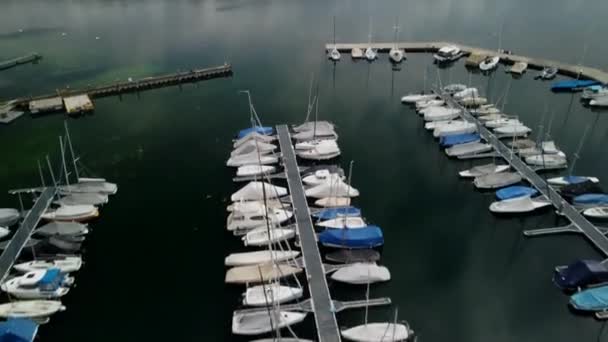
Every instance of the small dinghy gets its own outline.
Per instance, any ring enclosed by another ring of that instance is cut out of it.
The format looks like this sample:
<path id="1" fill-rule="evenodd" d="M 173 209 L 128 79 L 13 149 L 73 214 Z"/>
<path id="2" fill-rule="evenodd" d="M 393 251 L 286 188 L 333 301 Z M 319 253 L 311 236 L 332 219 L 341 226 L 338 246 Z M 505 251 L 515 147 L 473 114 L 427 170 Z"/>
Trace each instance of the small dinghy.
<path id="1" fill-rule="evenodd" d="M 41 218 L 50 221 L 71 221 L 82 222 L 90 220 L 98 217 L 99 213 L 98 209 L 92 205 L 62 205 L 55 209 L 48 209 L 45 213 L 41 215 Z"/>
<path id="2" fill-rule="evenodd" d="M 488 71 L 493 69 L 496 68 L 500 60 L 500 57 L 496 56 L 487 56 L 479 65 L 479 69 L 483 71 Z"/>
<path id="3" fill-rule="evenodd" d="M 369 284 L 389 281 L 391 277 L 389 270 L 383 266 L 379 266 L 374 263 L 357 263 L 340 268 L 331 275 L 331 279 L 341 282 L 351 284 Z"/>
<path id="4" fill-rule="evenodd" d="M 490 174 L 494 174 L 506 171 L 511 167 L 508 165 L 498 165 L 491 163 L 473 167 L 473 168 L 459 172 L 460 177 L 467 178 L 472 178 L 486 175 Z"/>
<path id="5" fill-rule="evenodd" d="M 35 230 L 35 233 L 44 236 L 53 236 L 57 235 L 64 236 L 75 236 L 84 235 L 88 234 L 89 230 L 87 225 L 82 224 L 75 222 L 55 222 L 55 221 L 46 224 Z"/>
<path id="6" fill-rule="evenodd" d="M 487 98 L 483 97 L 467 97 L 459 100 L 458 102 L 462 105 L 466 107 L 478 107 L 478 106 L 487 104 L 488 102 Z"/>
<path id="7" fill-rule="evenodd" d="M 305 190 L 305 194 L 307 197 L 311 197 L 319 199 L 327 197 L 355 197 L 359 196 L 359 191 L 346 183 L 342 180 L 338 179 L 339 180 L 329 180 L 325 182 L 311 188 Z"/>
<path id="8" fill-rule="evenodd" d="M 233 142 L 233 148 L 238 148 L 242 145 L 250 142 L 251 141 L 256 141 L 266 143 L 270 143 L 278 139 L 274 136 L 270 136 L 264 135 L 257 133 L 251 133 L 244 137 Z"/>
<path id="9" fill-rule="evenodd" d="M 528 127 L 522 124 L 520 125 L 509 125 L 496 128 L 494 131 L 500 138 L 507 137 L 524 137 L 528 135 L 532 130 Z"/>
<path id="10" fill-rule="evenodd" d="M 239 266 L 256 265 L 273 262 L 282 262 L 288 260 L 294 259 L 300 255 L 300 252 L 296 251 L 265 250 L 248 252 L 238 253 L 232 253 L 225 258 L 225 266 Z"/>
<path id="11" fill-rule="evenodd" d="M 433 136 L 437 138 L 445 136 L 454 135 L 459 135 L 473 133 L 477 132 L 477 127 L 475 124 L 463 121 L 462 122 L 454 121 L 450 124 L 449 124 L 436 128 L 433 132 Z"/>
<path id="12" fill-rule="evenodd" d="M 264 200 L 264 191 L 267 198 L 275 198 L 284 196 L 288 193 L 286 188 L 277 186 L 264 182 L 253 181 L 249 183 L 236 192 L 231 195 L 231 201 L 236 202 L 241 201 L 260 200 Z"/>
<path id="13" fill-rule="evenodd" d="M 486 174 L 481 176 L 475 177 L 474 182 L 475 187 L 479 189 L 495 189 L 513 185 L 520 182 L 522 180 L 522 176 L 518 173 L 514 172 L 502 172 L 498 173 Z"/>
<path id="14" fill-rule="evenodd" d="M 271 174 L 275 172 L 277 167 L 269 165 L 250 164 L 252 165 L 245 165 L 238 167 L 236 174 L 239 177 L 255 176 L 265 174 Z"/>
<path id="15" fill-rule="evenodd" d="M 328 170 L 318 170 L 312 174 L 302 177 L 302 181 L 305 185 L 314 186 L 324 183 L 330 181 L 328 182 L 339 180 L 344 180 L 344 176 L 338 173 L 333 173 Z"/>
<path id="16" fill-rule="evenodd" d="M 575 309 L 583 311 L 606 311 L 608 308 L 608 285 L 604 285 L 606 286 L 595 287 L 584 290 L 576 293 L 571 296 L 569 302 Z"/>
<path id="17" fill-rule="evenodd" d="M 509 199 L 504 200 L 492 203 L 489 208 L 491 212 L 496 213 L 525 213 L 529 212 L 545 207 L 550 206 L 551 202 L 547 200 L 543 199 L 533 199 L 528 196 L 520 197 Z"/>
<path id="18" fill-rule="evenodd" d="M 429 110 L 424 111 L 424 121 L 442 121 L 451 120 L 457 118 L 460 114 L 460 110 L 455 108 L 439 107 L 431 107 L 427 109 Z"/>
<path id="19" fill-rule="evenodd" d="M 18 271 L 24 273 L 42 270 L 46 270 L 54 268 L 65 274 L 78 271 L 82 266 L 82 261 L 81 257 L 77 256 L 67 256 L 65 257 L 58 257 L 53 259 L 43 260 L 35 260 L 27 262 L 16 264 L 13 267 Z"/>
<path id="20" fill-rule="evenodd" d="M 344 264 L 357 263 L 369 263 L 379 261 L 381 256 L 379 252 L 375 250 L 371 249 L 357 249 L 353 250 L 345 249 L 341 249 L 336 251 L 328 253 L 324 256 L 326 260 L 332 262 Z"/>
<path id="21" fill-rule="evenodd" d="M 590 181 L 594 183 L 598 183 L 599 179 L 595 177 L 579 176 L 569 175 L 571 176 L 567 176 L 551 178 L 547 180 L 550 185 L 559 186 L 565 186 L 567 185 L 583 183 L 583 182 Z"/>
<path id="22" fill-rule="evenodd" d="M 295 237 L 295 229 L 273 228 L 269 229 L 266 227 L 260 227 L 249 231 L 246 235 L 241 238 L 245 246 L 266 246 L 273 243 L 290 239 Z"/>
<path id="23" fill-rule="evenodd" d="M 339 229 L 357 229 L 367 227 L 367 225 L 364 220 L 360 217 L 353 217 L 343 216 L 345 217 L 340 217 L 316 223 L 315 225 L 326 228 Z"/>
<path id="24" fill-rule="evenodd" d="M 597 219 L 608 219 L 608 207 L 592 207 L 594 208 L 589 208 L 584 210 L 583 213 L 584 216 Z"/>
<path id="25" fill-rule="evenodd" d="M 348 207 L 330 208 L 326 209 L 322 209 L 316 212 L 312 213 L 312 217 L 321 220 L 328 220 L 337 218 L 342 217 L 356 217 L 361 215 L 361 210 L 355 207 L 347 206 Z"/>
<path id="26" fill-rule="evenodd" d="M 73 278 L 66 277 L 59 269 L 51 268 L 53 269 L 33 271 L 7 281 L 0 286 L 2 290 L 6 292 L 10 295 L 22 299 L 48 299 L 63 297 L 69 290 L 68 286 L 73 282 Z"/>
<path id="27" fill-rule="evenodd" d="M 552 84 L 551 90 L 555 92 L 576 91 L 580 91 L 587 87 L 598 85 L 601 85 L 601 82 L 593 80 L 565 80 L 567 81 L 562 81 Z"/>
<path id="28" fill-rule="evenodd" d="M 594 194 L 590 193 L 588 194 L 584 194 L 577 196 L 573 198 L 573 205 L 579 205 L 584 206 L 595 205 L 608 206 L 608 194 Z"/>
<path id="29" fill-rule="evenodd" d="M 368 323 L 347 329 L 341 330 L 341 334 L 344 339 L 357 342 L 391 342 L 406 341 L 413 335 L 409 328 L 405 324 L 385 323 Z"/>
<path id="30" fill-rule="evenodd" d="M 19 219 L 21 215 L 17 209 L 7 208 L 0 208 L 0 226 L 7 226 L 9 227 L 16 223 Z"/>
<path id="31" fill-rule="evenodd" d="M 434 99 L 438 98 L 436 94 L 411 94 L 402 97 L 401 100 L 402 103 L 415 103 L 421 101 L 425 101 Z"/>
<path id="32" fill-rule="evenodd" d="M 352 249 L 366 249 L 378 247 L 384 244 L 383 234 L 381 229 L 376 226 L 368 226 L 364 228 L 354 229 L 327 229 L 319 234 L 318 238 L 320 243 L 326 247 L 330 247 Z"/>
<path id="33" fill-rule="evenodd" d="M 349 197 L 325 197 L 319 199 L 314 202 L 317 206 L 328 208 L 340 207 L 349 206 L 351 203 L 351 198 Z"/>
<path id="34" fill-rule="evenodd" d="M 465 134 L 460 134 L 440 137 L 440 147 L 451 147 L 457 145 L 463 144 L 476 143 L 480 142 L 481 138 L 479 134 L 475 133 L 469 133 Z"/>
<path id="35" fill-rule="evenodd" d="M 60 301 L 40 300 L 28 300 L 26 301 L 18 301 L 0 304 L 0 317 L 5 318 L 42 318 L 50 316 L 57 312 L 66 310 Z"/>
<path id="36" fill-rule="evenodd" d="M 248 306 L 271 306 L 275 304 L 280 304 L 289 302 L 301 298 L 303 295 L 303 289 L 298 287 L 293 287 L 285 286 L 275 283 L 272 284 L 260 285 L 249 287 L 243 295 L 243 305 Z"/>
<path id="37" fill-rule="evenodd" d="M 249 140 L 242 144 L 238 147 L 233 150 L 230 155 L 231 157 L 249 154 L 253 153 L 258 154 L 266 154 L 271 153 L 277 149 L 276 145 L 269 143 L 262 142 L 254 140 Z"/>
<path id="38" fill-rule="evenodd" d="M 263 126 L 255 126 L 253 127 L 240 130 L 237 134 L 237 139 L 241 139 L 244 138 L 249 135 L 255 133 L 262 135 L 272 135 L 274 131 L 275 130 L 271 127 Z"/>
<path id="39" fill-rule="evenodd" d="M 233 267 L 227 271 L 225 277 L 225 282 L 231 284 L 244 284 L 265 282 L 290 276 L 302 272 L 301 268 L 296 267 L 285 264 L 266 263 L 268 264 L 243 266 Z"/>
<path id="40" fill-rule="evenodd" d="M 558 68 L 554 67 L 544 67 L 540 74 L 535 77 L 535 79 L 549 80 L 555 78 L 558 72 Z"/>
<path id="41" fill-rule="evenodd" d="M 235 313 L 232 318 L 232 333 L 238 335 L 258 335 L 266 333 L 302 322 L 308 313 L 295 312 L 289 311 L 270 312 L 264 311 L 240 313 Z"/>
<path id="42" fill-rule="evenodd" d="M 442 88 L 443 92 L 445 92 L 451 95 L 462 91 L 468 88 L 467 87 L 465 84 L 450 84 L 448 85 L 447 85 Z"/>
<path id="43" fill-rule="evenodd" d="M 563 152 L 558 154 L 544 154 L 536 155 L 525 157 L 525 162 L 530 165 L 535 166 L 540 166 L 545 168 L 549 168 L 553 169 L 558 168 L 567 168 L 567 160 Z"/>
<path id="44" fill-rule="evenodd" d="M 525 186 L 511 186 L 498 190 L 496 193 L 496 197 L 500 200 L 504 200 L 521 197 L 532 197 L 538 194 L 538 190 L 534 188 Z"/>
<path id="45" fill-rule="evenodd" d="M 234 156 L 230 157 L 226 162 L 226 166 L 231 167 L 238 167 L 255 164 L 258 165 L 263 165 L 274 164 L 278 163 L 279 159 L 278 155 L 260 155 L 254 152 L 253 153 Z"/>
<path id="46" fill-rule="evenodd" d="M 487 152 L 492 150 L 494 148 L 491 144 L 476 142 L 461 144 L 450 147 L 445 150 L 446 155 L 453 157 L 458 157 L 474 155 Z"/>
<path id="47" fill-rule="evenodd" d="M 499 119 L 487 121 L 483 124 L 488 128 L 496 128 L 500 127 L 509 126 L 524 125 L 520 121 L 516 119 L 500 118 Z"/>
<path id="48" fill-rule="evenodd" d="M 555 285 L 561 289 L 567 291 L 572 291 L 592 285 L 608 282 L 608 268 L 604 262 L 595 260 L 579 260 L 567 266 L 556 267 L 553 278 Z"/>
<path id="49" fill-rule="evenodd" d="M 11 231 L 8 228 L 4 227 L 0 227 L 0 239 L 2 239 L 10 234 Z"/>

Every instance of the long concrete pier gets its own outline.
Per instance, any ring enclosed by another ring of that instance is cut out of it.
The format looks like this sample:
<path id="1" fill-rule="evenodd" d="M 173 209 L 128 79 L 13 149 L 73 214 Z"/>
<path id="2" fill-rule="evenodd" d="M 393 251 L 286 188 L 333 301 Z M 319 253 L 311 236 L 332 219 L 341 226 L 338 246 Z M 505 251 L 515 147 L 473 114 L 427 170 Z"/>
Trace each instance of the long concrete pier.
<path id="1" fill-rule="evenodd" d="M 32 53 L 27 55 L 8 60 L 0 62 L 0 70 L 4 70 L 7 69 L 12 68 L 19 65 L 29 63 L 34 63 L 41 59 L 43 57 L 42 56 L 36 53 Z"/>
<path id="2" fill-rule="evenodd" d="M 355 43 L 335 44 L 336 48 L 341 52 L 348 53 L 354 48 L 365 49 L 370 46 L 380 52 L 388 53 L 395 45 L 399 48 L 411 53 L 422 52 L 436 52 L 441 48 L 449 45 L 459 47 L 466 57 L 471 54 L 485 56 L 496 56 L 500 57 L 502 63 L 511 64 L 519 62 L 523 62 L 527 63 L 529 68 L 540 70 L 546 67 L 550 66 L 558 68 L 558 73 L 566 76 L 583 79 L 590 79 L 599 81 L 603 83 L 608 83 L 608 73 L 599 69 L 591 67 L 577 65 L 573 65 L 556 61 L 540 58 L 529 57 L 520 55 L 503 53 L 493 50 L 470 46 L 458 43 L 444 42 L 401 42 L 397 43 L 389 42 L 384 43 Z M 326 51 L 333 49 L 334 44 L 325 44 Z"/>
<path id="3" fill-rule="evenodd" d="M 341 342 L 340 334 L 335 315 L 335 309 L 329 292 L 328 285 L 315 233 L 303 187 L 294 149 L 287 125 L 278 125 L 277 130 L 288 184 L 292 199 L 297 230 L 299 236 L 308 284 L 318 337 L 317 342 Z"/>
<path id="4" fill-rule="evenodd" d="M 49 187 L 42 192 L 33 206 L 27 214 L 20 226 L 5 249 L 0 256 L 0 284 L 4 281 L 15 261 L 19 256 L 26 243 L 30 238 L 34 229 L 35 229 L 41 219 L 41 215 L 45 212 L 51 203 L 57 191 L 56 187 Z"/>
<path id="5" fill-rule="evenodd" d="M 596 248 L 606 255 L 608 255 L 608 239 L 604 234 L 601 229 L 595 226 L 584 217 L 542 178 L 528 165 L 524 162 L 495 135 L 489 130 L 465 108 L 459 104 L 450 96 L 446 94 L 440 94 L 446 103 L 457 108 L 462 109 L 461 116 L 464 120 L 476 124 L 480 135 L 484 139 L 489 143 L 493 145 L 495 151 L 529 182 L 533 186 L 552 203 L 554 207 L 570 220 L 572 227 L 577 229 L 587 237 L 593 244 Z"/>

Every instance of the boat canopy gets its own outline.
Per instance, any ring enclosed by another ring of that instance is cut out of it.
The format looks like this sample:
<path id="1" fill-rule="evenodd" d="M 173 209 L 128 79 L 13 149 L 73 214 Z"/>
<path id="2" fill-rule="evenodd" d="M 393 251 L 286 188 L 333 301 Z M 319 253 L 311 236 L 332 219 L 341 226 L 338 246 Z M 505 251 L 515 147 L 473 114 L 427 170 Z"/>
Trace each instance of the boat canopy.
<path id="1" fill-rule="evenodd" d="M 558 287 L 564 290 L 571 290 L 590 285 L 599 283 L 608 282 L 608 268 L 602 262 L 595 260 L 579 260 L 564 268 L 556 269 L 553 280 Z"/>
<path id="2" fill-rule="evenodd" d="M 0 322 L 0 341 L 13 342 L 29 342 L 33 341 L 37 333 L 38 325 L 34 321 L 30 319 L 16 318 L 10 318 L 4 322 Z"/>
<path id="3" fill-rule="evenodd" d="M 318 219 L 323 220 L 328 220 L 343 216 L 360 216 L 362 211 L 358 208 L 349 206 L 345 207 L 331 208 L 323 209 L 317 212 L 312 214 L 312 216 Z"/>
<path id="4" fill-rule="evenodd" d="M 356 249 L 365 248 L 372 248 L 380 246 L 384 244 L 383 234 L 381 229 L 376 226 L 368 226 L 364 228 L 350 229 L 328 229 L 319 234 L 319 240 L 323 245 L 332 247 Z"/>

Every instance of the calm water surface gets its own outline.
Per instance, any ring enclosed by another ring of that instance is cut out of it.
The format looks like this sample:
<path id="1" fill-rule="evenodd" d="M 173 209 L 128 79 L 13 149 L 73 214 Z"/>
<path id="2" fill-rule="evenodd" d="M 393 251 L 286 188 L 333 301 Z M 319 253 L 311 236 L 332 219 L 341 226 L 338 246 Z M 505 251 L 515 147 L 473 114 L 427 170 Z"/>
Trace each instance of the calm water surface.
<path id="1" fill-rule="evenodd" d="M 606 68 L 607 1 L 498 1 L 458 0 L 369 2 L 350 0 L 331 1 L 257 0 L 197 1 L 4 1 L 0 15 L 0 58 L 4 59 L 35 51 L 45 56 L 41 63 L 0 72 L 0 99 L 44 93 L 69 85 L 75 87 L 231 62 L 235 73 L 232 78 L 99 100 L 94 114 L 69 122 L 74 140 L 88 168 L 120 185 L 120 190 L 95 223 L 84 252 L 86 265 L 77 275 L 77 286 L 63 299 L 68 308 L 40 330 L 40 341 L 242 341 L 230 335 L 230 316 L 242 289 L 224 286 L 224 255 L 239 248 L 238 240 L 224 232 L 226 198 L 238 188 L 231 181 L 232 172 L 223 167 L 234 131 L 247 125 L 247 103 L 237 90 L 251 89 L 257 110 L 266 124 L 303 121 L 310 75 L 314 72 L 320 84 L 320 115 L 338 124 L 343 166 L 355 159 L 353 182 L 363 194 L 357 203 L 370 221 L 384 228 L 386 239 L 382 261 L 392 271 L 393 281 L 372 288 L 372 297 L 389 296 L 424 341 L 593 341 L 606 339 L 600 322 L 570 313 L 566 298 L 550 282 L 552 267 L 583 257 L 602 257 L 582 237 L 564 236 L 526 240 L 521 233 L 524 229 L 562 224 L 551 211 L 524 218 L 495 218 L 487 209 L 494 194 L 476 192 L 470 182 L 457 179 L 457 172 L 474 164 L 447 159 L 412 110 L 399 104 L 400 95 L 421 89 L 427 68 L 430 82 L 470 82 L 496 101 L 510 88 L 505 109 L 537 130 L 542 119 L 561 148 L 572 156 L 586 127 L 591 127 L 576 173 L 607 178 L 608 114 L 583 108 L 576 97 L 550 94 L 548 84 L 532 80 L 534 71 L 515 81 L 500 69 L 490 77 L 468 73 L 461 63 L 437 72 L 429 55 L 410 54 L 399 72 L 392 70 L 385 55 L 372 64 L 344 59 L 335 65 L 326 61 L 321 48 L 331 39 L 331 17 L 336 16 L 338 42 L 367 41 L 369 18 L 373 17 L 373 40 L 391 40 L 394 17 L 399 16 L 402 40 L 442 40 L 494 48 L 498 46 L 498 31 L 503 21 L 502 47 L 523 54 Z M 56 157 L 64 116 L 51 115 L 33 119 L 28 116 L 0 129 L 2 150 L 1 189 L 36 185 L 36 160 L 49 153 Z M 365 289 L 330 284 L 334 298 L 363 298 Z M 363 321 L 361 310 L 339 314 L 339 324 L 346 327 Z M 392 308 L 371 309 L 370 318 L 376 320 L 392 318 Z M 302 337 L 313 337 L 311 317 L 297 329 Z M 18 206 L 16 199 L 1 192 L 0 206 Z"/>

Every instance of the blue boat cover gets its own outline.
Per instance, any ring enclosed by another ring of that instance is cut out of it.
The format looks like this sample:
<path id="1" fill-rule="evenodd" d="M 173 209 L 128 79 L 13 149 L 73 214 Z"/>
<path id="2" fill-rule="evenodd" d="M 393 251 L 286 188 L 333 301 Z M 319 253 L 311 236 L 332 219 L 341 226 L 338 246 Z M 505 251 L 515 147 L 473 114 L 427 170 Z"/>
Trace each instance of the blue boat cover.
<path id="1" fill-rule="evenodd" d="M 242 138 L 251 133 L 256 132 L 263 135 L 270 135 L 274 132 L 272 127 L 262 126 L 255 126 L 253 127 L 241 130 L 238 132 L 237 137 L 238 139 Z"/>
<path id="2" fill-rule="evenodd" d="M 460 134 L 445 136 L 440 137 L 440 147 L 450 147 L 455 145 L 480 141 L 480 135 L 476 133 L 468 133 L 466 134 Z"/>
<path id="3" fill-rule="evenodd" d="M 595 194 L 591 193 L 593 194 L 585 194 L 574 197 L 573 202 L 575 205 L 580 204 L 608 204 L 608 195 L 606 194 Z"/>
<path id="4" fill-rule="evenodd" d="M 55 282 L 57 282 L 58 278 L 62 278 L 61 271 L 57 268 L 49 268 L 44 275 L 37 284 L 42 285 L 40 286 L 51 284 Z"/>
<path id="5" fill-rule="evenodd" d="M 381 229 L 376 226 L 368 226 L 364 228 L 350 229 L 328 229 L 319 234 L 319 240 L 322 245 L 331 247 L 352 249 L 373 248 L 378 247 L 384 244 L 383 234 Z"/>
<path id="6" fill-rule="evenodd" d="M 360 216 L 362 211 L 358 208 L 349 206 L 347 207 L 331 208 L 323 209 L 311 215 L 317 219 L 326 220 L 333 219 L 340 216 Z"/>
<path id="7" fill-rule="evenodd" d="M 535 188 L 524 186 L 510 186 L 496 191 L 496 197 L 501 200 L 503 200 L 521 197 L 528 196 L 534 196 L 539 192 Z"/>
<path id="8" fill-rule="evenodd" d="M 13 318 L 9 318 L 6 322 L 0 322 L 0 342 L 29 342 L 33 341 L 36 335 L 38 329 L 38 325 L 30 319 Z"/>
<path id="9" fill-rule="evenodd" d="M 553 279 L 555 284 L 560 288 L 566 290 L 572 290 L 581 287 L 585 287 L 589 285 L 606 282 L 608 281 L 608 268 L 601 261 L 593 260 L 579 260 L 563 268 L 555 271 Z"/>
<path id="10" fill-rule="evenodd" d="M 593 311 L 599 311 L 603 310 L 608 309 L 608 286 L 602 286 L 600 287 L 592 288 L 584 290 L 580 292 L 573 294 L 570 298 L 570 302 L 573 307 L 580 310 Z"/>
<path id="11" fill-rule="evenodd" d="M 554 83 L 551 87 L 551 90 L 556 91 L 561 91 L 576 90 L 591 86 L 598 85 L 602 82 L 591 80 L 568 80 L 566 81 L 562 81 Z"/>

